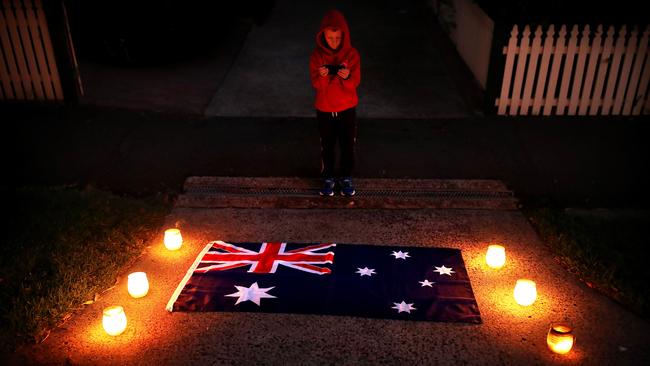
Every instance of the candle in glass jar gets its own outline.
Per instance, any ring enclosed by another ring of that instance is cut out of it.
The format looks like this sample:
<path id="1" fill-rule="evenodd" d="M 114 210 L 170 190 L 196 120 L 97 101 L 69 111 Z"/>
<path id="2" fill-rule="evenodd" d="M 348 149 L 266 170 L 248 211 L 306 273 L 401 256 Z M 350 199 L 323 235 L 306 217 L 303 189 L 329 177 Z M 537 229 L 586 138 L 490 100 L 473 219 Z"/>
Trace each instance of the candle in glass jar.
<path id="1" fill-rule="evenodd" d="M 131 296 L 135 298 L 139 298 L 144 296 L 148 293 L 149 285 L 147 277 L 145 272 L 135 272 L 128 275 L 128 291 Z"/>
<path id="2" fill-rule="evenodd" d="M 566 324 L 560 323 L 553 323 L 550 327 L 549 331 L 547 335 L 547 344 L 550 350 L 556 353 L 561 354 L 566 354 L 571 350 L 575 340 L 574 337 L 572 328 Z"/>
<path id="3" fill-rule="evenodd" d="M 116 336 L 124 332 L 127 324 L 127 319 L 122 306 L 111 306 L 103 309 L 103 322 L 102 320 L 103 327 L 107 334 L 112 336 Z"/>
<path id="4" fill-rule="evenodd" d="M 182 245 L 182 236 L 179 229 L 173 228 L 165 230 L 164 239 L 164 244 L 167 249 L 171 251 L 178 250 Z"/>
<path id="5" fill-rule="evenodd" d="M 486 253 L 486 262 L 489 267 L 496 269 L 498 269 L 504 266 L 506 258 L 505 251 L 504 247 L 500 245 L 489 245 L 488 249 Z"/>
<path id="6" fill-rule="evenodd" d="M 514 296 L 515 300 L 518 304 L 524 306 L 528 306 L 535 302 L 537 296 L 536 285 L 534 281 L 527 279 L 518 279 L 514 291 Z"/>

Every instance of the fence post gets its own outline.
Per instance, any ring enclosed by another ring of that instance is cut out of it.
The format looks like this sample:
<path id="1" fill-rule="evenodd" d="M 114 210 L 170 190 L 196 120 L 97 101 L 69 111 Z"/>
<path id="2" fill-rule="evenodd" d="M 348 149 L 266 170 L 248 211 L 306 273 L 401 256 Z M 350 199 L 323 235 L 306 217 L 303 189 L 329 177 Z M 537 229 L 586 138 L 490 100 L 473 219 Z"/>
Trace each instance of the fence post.
<path id="1" fill-rule="evenodd" d="M 635 61 L 634 67 L 633 67 L 630 79 L 630 84 L 628 88 L 628 97 L 626 98 L 622 114 L 627 115 L 632 114 L 632 108 L 636 103 L 643 102 L 644 90 L 640 90 L 637 94 L 637 88 L 641 75 L 641 68 L 644 62 L 647 51 L 648 34 L 650 27 L 647 27 L 640 40 Z"/>
<path id="2" fill-rule="evenodd" d="M 632 114 L 637 115 L 642 113 L 650 113 L 650 97 L 646 93 L 648 90 L 648 85 L 650 82 L 650 52 L 648 52 L 648 44 L 650 33 L 650 25 L 647 25 L 641 41 L 643 46 L 642 51 L 644 52 L 639 54 L 640 59 L 639 64 L 642 64 L 645 56 L 645 66 L 640 77 L 640 81 L 638 89 L 638 100 L 635 100 Z M 646 111 L 644 112 L 644 102 L 645 104 Z"/>
<path id="3" fill-rule="evenodd" d="M 603 31 L 602 25 L 598 25 L 590 47 L 589 58 L 589 63 L 587 69 L 587 75 L 585 81 L 585 83 L 580 101 L 578 113 L 580 115 L 587 115 L 589 104 L 592 98 L 596 98 L 595 93 L 592 94 L 592 87 L 594 84 L 596 73 L 597 62 L 599 59 L 601 51 L 601 39 Z"/>
<path id="4" fill-rule="evenodd" d="M 624 61 L 619 73 L 619 80 L 613 106 L 612 115 L 620 115 L 626 95 L 627 85 L 631 71 L 632 63 L 637 46 L 637 29 L 633 28 L 631 31 L 631 35 L 627 41 L 627 47 L 624 54 Z M 629 94 L 626 98 L 630 98 Z M 632 92 L 632 99 L 634 96 Z"/>
<path id="5" fill-rule="evenodd" d="M 624 51 L 624 45 L 627 32 L 626 26 L 622 25 L 619 32 L 618 32 L 611 63 L 610 64 L 609 75 L 605 89 L 605 95 L 601 112 L 601 115 L 610 115 L 614 100 L 614 93 L 616 86 L 616 81 L 620 71 L 620 64 Z"/>
<path id="6" fill-rule="evenodd" d="M 525 84 L 522 101 L 519 114 L 524 115 L 530 115 L 529 108 L 533 103 L 533 85 L 535 81 L 536 75 L 538 75 L 538 62 L 541 52 L 541 39 L 543 34 L 541 25 L 538 25 L 534 33 L 534 37 L 531 45 L 527 73 L 525 79 Z"/>
<path id="7" fill-rule="evenodd" d="M 533 115 L 539 115 L 545 98 L 544 93 L 547 83 L 547 75 L 549 74 L 550 66 L 550 59 L 553 52 L 553 47 L 555 31 L 553 24 L 550 24 L 547 30 L 542 53 L 542 57 L 539 66 L 539 72 L 532 112 Z"/>
<path id="8" fill-rule="evenodd" d="M 609 26 L 605 40 L 603 45 L 599 63 L 598 74 L 589 111 L 589 115 L 597 115 L 600 109 L 601 115 L 604 114 L 602 111 L 604 95 L 604 90 L 606 79 L 606 74 L 611 62 L 611 56 L 613 44 L 614 28 L 613 26 Z"/>
<path id="9" fill-rule="evenodd" d="M 569 101 L 568 115 L 575 115 L 578 109 L 580 102 L 580 97 L 581 93 L 589 92 L 589 90 L 582 89 L 583 79 L 585 74 L 584 70 L 589 49 L 589 38 L 591 34 L 589 25 L 585 25 L 582 34 L 578 50 L 578 57 L 575 69 L 574 78 L 572 84 L 571 97 Z"/>
<path id="10" fill-rule="evenodd" d="M 566 48 L 565 46 L 566 42 L 566 26 L 562 25 L 559 30 L 557 39 L 555 41 L 553 60 L 549 75 L 548 84 L 543 110 L 543 115 L 547 116 L 551 114 L 553 107 L 557 105 L 556 90 L 557 82 L 559 77 L 560 67 Z"/>
<path id="11" fill-rule="evenodd" d="M 573 25 L 567 45 L 565 56 L 565 62 L 562 69 L 562 76 L 556 111 L 556 114 L 563 115 L 565 114 L 565 109 L 569 103 L 568 93 L 570 87 L 571 77 L 574 71 L 574 63 L 577 52 L 578 25 Z"/>
<path id="12" fill-rule="evenodd" d="M 75 76 L 75 66 L 70 54 L 68 47 L 67 30 L 66 18 L 63 11 L 63 0 L 53 0 L 51 1 L 43 1 L 43 7 L 46 17 L 54 52 L 63 91 L 64 101 L 67 105 L 73 105 L 78 102 L 79 96 Z"/>

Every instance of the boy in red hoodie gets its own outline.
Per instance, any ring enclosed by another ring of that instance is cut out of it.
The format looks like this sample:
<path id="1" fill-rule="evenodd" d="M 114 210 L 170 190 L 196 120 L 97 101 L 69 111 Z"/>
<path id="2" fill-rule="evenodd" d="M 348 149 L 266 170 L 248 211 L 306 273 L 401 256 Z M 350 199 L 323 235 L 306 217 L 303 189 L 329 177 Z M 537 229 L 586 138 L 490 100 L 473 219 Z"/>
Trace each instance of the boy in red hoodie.
<path id="1" fill-rule="evenodd" d="M 320 195 L 330 196 L 334 194 L 335 181 L 334 177 L 335 153 L 336 143 L 340 144 L 341 156 L 339 176 L 340 193 L 345 196 L 352 196 L 356 193 L 351 178 L 355 160 L 356 124 L 356 107 L 358 103 L 358 98 L 356 90 L 360 82 L 360 57 L 358 51 L 351 45 L 349 29 L 346 20 L 338 10 L 331 10 L 326 13 L 316 36 L 316 46 L 310 58 L 310 73 L 312 84 L 316 92 L 315 105 L 320 135 L 321 151 L 321 175 L 323 179 L 323 186 L 320 191 Z"/>

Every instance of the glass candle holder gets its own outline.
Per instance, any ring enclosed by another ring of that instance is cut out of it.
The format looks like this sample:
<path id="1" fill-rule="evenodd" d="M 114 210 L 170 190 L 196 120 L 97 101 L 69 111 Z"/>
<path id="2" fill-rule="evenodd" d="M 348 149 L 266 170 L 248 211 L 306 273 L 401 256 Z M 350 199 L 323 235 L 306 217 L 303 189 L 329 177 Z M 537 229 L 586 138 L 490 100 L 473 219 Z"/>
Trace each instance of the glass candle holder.
<path id="1" fill-rule="evenodd" d="M 145 272 L 135 272 L 128 275 L 128 291 L 130 295 L 134 298 L 139 298 L 143 297 L 147 294 L 149 289 L 149 285 L 147 277 Z"/>
<path id="2" fill-rule="evenodd" d="M 552 323 L 547 335 L 547 344 L 550 350 L 555 353 L 562 354 L 566 354 L 571 350 L 575 340 L 573 333 L 573 329 L 566 324 L 562 323 Z"/>
<path id="3" fill-rule="evenodd" d="M 171 251 L 178 250 L 182 245 L 182 236 L 179 229 L 173 228 L 165 230 L 164 239 L 164 244 L 167 249 Z"/>
<path id="4" fill-rule="evenodd" d="M 489 267 L 496 269 L 502 268 L 504 265 L 506 260 L 505 249 L 502 245 L 489 245 L 486 254 L 486 262 Z"/>
<path id="5" fill-rule="evenodd" d="M 107 334 L 112 336 L 116 336 L 124 332 L 126 328 L 127 323 L 127 319 L 122 306 L 112 306 L 104 309 L 103 312 L 103 322 L 102 320 L 103 327 Z"/>
<path id="6" fill-rule="evenodd" d="M 536 285 L 534 281 L 527 279 L 518 279 L 515 286 L 514 291 L 514 296 L 515 300 L 519 305 L 526 306 L 533 304 L 537 296 Z"/>

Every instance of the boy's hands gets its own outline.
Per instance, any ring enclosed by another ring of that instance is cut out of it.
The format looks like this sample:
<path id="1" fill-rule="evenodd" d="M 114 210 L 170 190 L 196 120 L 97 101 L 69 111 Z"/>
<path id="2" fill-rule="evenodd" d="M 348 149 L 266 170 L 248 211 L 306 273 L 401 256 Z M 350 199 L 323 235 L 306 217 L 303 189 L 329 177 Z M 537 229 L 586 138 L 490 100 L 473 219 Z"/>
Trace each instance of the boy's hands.
<path id="1" fill-rule="evenodd" d="M 327 76 L 328 72 L 328 71 L 327 67 L 323 66 L 321 66 L 321 68 L 320 66 L 318 70 L 320 75 L 321 76 Z"/>
<path id="2" fill-rule="evenodd" d="M 344 79 L 348 78 L 350 74 L 350 70 L 349 69 L 344 67 L 338 70 L 337 73 L 338 76 Z M 321 77 L 327 76 L 329 71 L 327 67 L 326 66 L 322 66 L 318 68 L 319 73 Z"/>
<path id="3" fill-rule="evenodd" d="M 338 70 L 337 75 L 342 78 L 345 79 L 347 79 L 348 78 L 350 74 L 350 70 L 347 68 L 342 68 Z"/>

